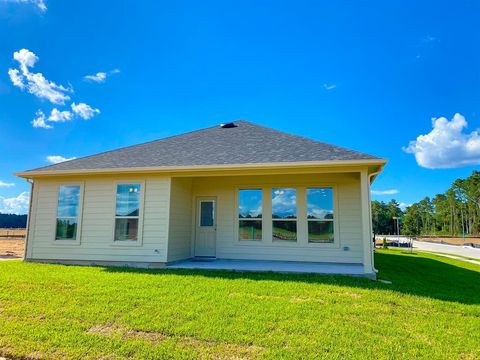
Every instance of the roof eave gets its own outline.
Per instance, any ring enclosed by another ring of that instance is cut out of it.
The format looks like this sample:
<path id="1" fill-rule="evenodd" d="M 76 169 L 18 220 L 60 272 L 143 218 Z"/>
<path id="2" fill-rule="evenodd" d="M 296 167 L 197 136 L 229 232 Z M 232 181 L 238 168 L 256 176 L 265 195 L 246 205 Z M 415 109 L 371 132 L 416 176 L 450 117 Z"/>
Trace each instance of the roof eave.
<path id="1" fill-rule="evenodd" d="M 322 167 L 337 166 L 341 167 L 348 166 L 372 166 L 377 165 L 383 167 L 388 160 L 377 158 L 375 159 L 343 160 L 325 161 L 289 162 L 265 163 L 257 163 L 214 165 L 180 166 L 150 167 L 108 168 L 90 169 L 48 170 L 38 171 L 34 170 L 22 172 L 14 173 L 14 175 L 23 178 L 47 177 L 73 175 L 93 175 L 126 173 L 160 173 L 183 172 L 208 171 L 223 170 L 243 170 L 266 169 L 296 168 L 309 167 Z"/>

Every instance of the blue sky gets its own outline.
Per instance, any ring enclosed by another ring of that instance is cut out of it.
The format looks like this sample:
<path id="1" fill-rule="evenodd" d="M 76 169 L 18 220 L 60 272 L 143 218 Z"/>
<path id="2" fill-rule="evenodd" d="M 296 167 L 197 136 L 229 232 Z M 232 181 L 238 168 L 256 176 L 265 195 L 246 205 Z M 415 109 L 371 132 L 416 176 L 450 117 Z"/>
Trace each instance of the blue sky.
<path id="1" fill-rule="evenodd" d="M 48 164 L 48 156 L 71 158 L 159 138 L 236 119 L 244 119 L 264 125 L 387 158 L 389 162 L 372 189 L 399 193 L 373 196 L 386 201 L 392 198 L 407 204 L 446 190 L 454 179 L 467 176 L 480 165 L 480 141 L 474 131 L 480 127 L 480 31 L 477 25 L 480 3 L 476 1 L 334 1 L 143 1 L 138 3 L 119 1 L 0 0 L 0 154 L 0 210 L 24 211 L 27 184 L 11 173 Z M 43 121 L 50 129 L 31 126 L 34 119 Z M 16 75 L 20 85 L 15 86 L 11 78 Z M 439 118 L 432 133 L 432 118 Z"/>

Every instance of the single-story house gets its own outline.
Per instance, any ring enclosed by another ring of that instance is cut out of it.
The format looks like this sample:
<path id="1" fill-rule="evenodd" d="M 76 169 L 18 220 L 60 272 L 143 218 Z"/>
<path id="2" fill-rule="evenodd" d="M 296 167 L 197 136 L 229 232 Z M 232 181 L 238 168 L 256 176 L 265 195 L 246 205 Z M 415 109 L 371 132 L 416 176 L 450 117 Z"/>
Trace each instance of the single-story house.
<path id="1" fill-rule="evenodd" d="M 16 174 L 27 179 L 32 185 L 25 258 L 29 261 L 155 267 L 162 267 L 182 260 L 207 258 L 267 261 L 300 262 L 304 265 L 319 263 L 340 264 L 356 264 L 365 276 L 374 276 L 370 199 L 370 185 L 386 163 L 384 159 L 275 130 L 244 121 L 225 124 L 26 171 Z"/>

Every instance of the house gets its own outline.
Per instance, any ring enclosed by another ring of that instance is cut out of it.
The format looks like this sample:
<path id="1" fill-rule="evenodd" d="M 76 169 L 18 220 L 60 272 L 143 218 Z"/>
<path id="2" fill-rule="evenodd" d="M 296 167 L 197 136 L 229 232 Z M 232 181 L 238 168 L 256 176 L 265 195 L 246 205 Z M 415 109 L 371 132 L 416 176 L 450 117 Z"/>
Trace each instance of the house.
<path id="1" fill-rule="evenodd" d="M 374 276 L 370 203 L 370 184 L 386 163 L 384 159 L 286 133 L 244 121 L 237 121 L 184 134 L 72 160 L 15 174 L 32 182 L 31 201 L 25 259 L 29 261 L 159 267 L 194 258 L 206 258 L 290 262 L 300 262 L 307 270 L 318 264 L 353 264 L 361 275 Z"/>

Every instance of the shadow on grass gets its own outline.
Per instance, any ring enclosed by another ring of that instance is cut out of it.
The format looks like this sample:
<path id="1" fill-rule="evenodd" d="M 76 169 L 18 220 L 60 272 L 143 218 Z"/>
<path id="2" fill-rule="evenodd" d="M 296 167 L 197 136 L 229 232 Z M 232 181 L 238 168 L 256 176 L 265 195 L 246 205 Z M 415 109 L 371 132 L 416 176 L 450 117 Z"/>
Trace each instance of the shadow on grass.
<path id="1" fill-rule="evenodd" d="M 393 284 L 387 284 L 362 278 L 337 275 L 300 274 L 289 274 L 269 272 L 242 272 L 236 271 L 214 270 L 168 269 L 154 270 L 120 267 L 106 267 L 103 271 L 115 273 L 125 273 L 160 274 L 172 274 L 184 276 L 199 276 L 208 278 L 235 279 L 244 279 L 262 281 L 300 282 L 314 284 L 324 284 L 367 289 L 390 290 L 407 294 L 466 304 L 480 304 L 480 271 L 472 270 L 433 258 L 424 254 L 413 254 L 401 252 L 375 253 L 375 264 L 379 272 L 379 279 L 390 280 Z"/>

